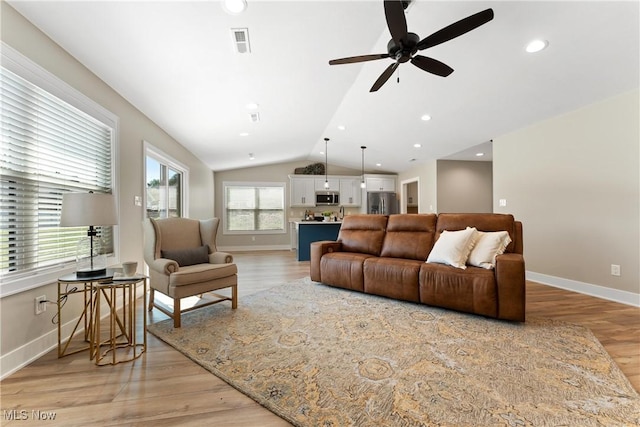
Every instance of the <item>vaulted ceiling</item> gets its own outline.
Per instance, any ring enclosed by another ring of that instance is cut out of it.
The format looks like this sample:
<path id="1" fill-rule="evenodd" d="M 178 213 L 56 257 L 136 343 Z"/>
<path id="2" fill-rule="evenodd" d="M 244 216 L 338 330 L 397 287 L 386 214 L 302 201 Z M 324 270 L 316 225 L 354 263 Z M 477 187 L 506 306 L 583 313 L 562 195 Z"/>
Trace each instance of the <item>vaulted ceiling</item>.
<path id="1" fill-rule="evenodd" d="M 456 70 L 446 78 L 429 74 L 408 63 L 401 64 L 396 74 L 375 94 L 368 90 L 392 60 L 386 59 L 355 64 L 329 66 L 329 59 L 384 52 L 389 38 L 382 1 L 271 1 L 247 0 L 248 8 L 238 16 L 227 13 L 219 1 L 142 1 L 138 2 L 56 1 L 8 1 L 18 11 L 215 171 L 296 160 L 323 161 L 324 137 L 330 138 L 328 151 L 329 163 L 360 169 L 361 145 L 366 145 L 366 170 L 399 172 L 425 160 L 445 158 L 473 159 L 478 144 L 490 152 L 490 140 L 525 126 L 638 87 L 640 71 L 639 1 L 499 1 L 414 1 L 405 12 L 409 30 L 424 37 L 460 19 L 487 8 L 494 9 L 495 19 L 463 36 L 421 52 L 447 64 Z M 231 29 L 248 28 L 251 53 L 235 53 Z M 525 53 L 525 45 L 535 37 L 549 41 L 548 48 L 536 54 Z M 258 113 L 260 120 L 252 123 L 250 113 Z M 425 113 L 433 117 L 428 122 L 420 119 Z M 247 109 L 249 103 L 259 104 L 256 110 Z"/>

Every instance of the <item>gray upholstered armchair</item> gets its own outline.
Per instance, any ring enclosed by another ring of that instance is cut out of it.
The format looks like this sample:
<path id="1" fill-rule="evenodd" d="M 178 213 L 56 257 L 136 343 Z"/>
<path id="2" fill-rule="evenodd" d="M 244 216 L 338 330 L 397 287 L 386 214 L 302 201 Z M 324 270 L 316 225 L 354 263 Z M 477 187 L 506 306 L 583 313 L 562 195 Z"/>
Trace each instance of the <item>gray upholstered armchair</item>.
<path id="1" fill-rule="evenodd" d="M 176 328 L 181 326 L 181 313 L 223 301 L 231 301 L 233 309 L 237 308 L 237 267 L 233 262 L 232 254 L 217 251 L 216 240 L 219 218 L 200 220 L 184 218 L 167 218 L 158 220 L 146 219 L 143 224 L 145 241 L 144 250 L 144 258 L 149 268 L 150 287 L 149 312 L 155 307 L 164 313 L 172 317 Z M 180 311 L 180 300 L 187 297 L 204 294 L 204 292 L 212 295 L 217 299 Z M 173 312 L 153 301 L 155 290 L 174 299 Z M 212 291 L 231 287 L 231 298 L 213 293 Z"/>

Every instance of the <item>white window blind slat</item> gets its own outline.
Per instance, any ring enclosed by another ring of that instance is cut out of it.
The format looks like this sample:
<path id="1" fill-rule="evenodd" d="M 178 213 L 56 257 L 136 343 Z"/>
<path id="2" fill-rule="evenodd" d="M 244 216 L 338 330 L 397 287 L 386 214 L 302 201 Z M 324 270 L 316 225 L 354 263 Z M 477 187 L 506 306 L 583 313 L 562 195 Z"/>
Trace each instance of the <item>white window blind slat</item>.
<path id="1" fill-rule="evenodd" d="M 114 138 L 114 129 L 10 71 L 0 67 L 1 112 L 2 116 L 0 133 L 2 148 L 0 164 L 0 280 L 75 260 L 77 240 L 86 235 L 86 227 L 59 227 L 62 195 L 68 192 L 112 192 L 112 146 Z M 98 227 L 110 251 L 113 251 L 113 227 Z"/>

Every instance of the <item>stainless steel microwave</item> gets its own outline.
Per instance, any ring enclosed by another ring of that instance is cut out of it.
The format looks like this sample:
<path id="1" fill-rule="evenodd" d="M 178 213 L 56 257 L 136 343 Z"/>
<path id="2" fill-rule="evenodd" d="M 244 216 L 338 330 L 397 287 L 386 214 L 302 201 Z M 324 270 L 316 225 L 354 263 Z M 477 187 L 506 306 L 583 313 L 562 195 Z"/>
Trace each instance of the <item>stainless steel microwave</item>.
<path id="1" fill-rule="evenodd" d="M 339 192 L 324 191 L 326 192 L 316 192 L 316 206 L 334 206 L 339 205 Z"/>

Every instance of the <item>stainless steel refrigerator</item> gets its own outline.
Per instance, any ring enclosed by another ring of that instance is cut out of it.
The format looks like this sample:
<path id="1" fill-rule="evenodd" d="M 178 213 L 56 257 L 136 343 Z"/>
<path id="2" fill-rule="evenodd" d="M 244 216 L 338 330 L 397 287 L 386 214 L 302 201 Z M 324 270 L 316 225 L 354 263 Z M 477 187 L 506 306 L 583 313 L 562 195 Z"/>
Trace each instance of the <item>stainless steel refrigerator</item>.
<path id="1" fill-rule="evenodd" d="M 399 205 L 396 194 L 392 192 L 367 192 L 367 214 L 380 214 L 387 215 L 399 213 Z"/>

